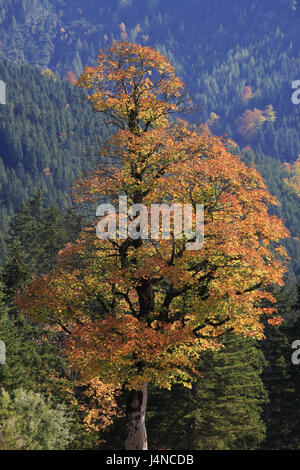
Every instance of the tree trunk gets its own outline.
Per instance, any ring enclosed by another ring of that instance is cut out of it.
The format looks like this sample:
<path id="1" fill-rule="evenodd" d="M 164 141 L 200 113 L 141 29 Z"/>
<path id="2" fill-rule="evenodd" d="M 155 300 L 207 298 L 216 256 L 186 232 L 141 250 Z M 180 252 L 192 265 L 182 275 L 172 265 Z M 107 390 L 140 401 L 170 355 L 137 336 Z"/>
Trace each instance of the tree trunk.
<path id="1" fill-rule="evenodd" d="M 127 407 L 127 426 L 126 433 L 125 446 L 126 450 L 147 450 L 148 448 L 147 435 L 145 423 L 146 408 L 147 402 L 147 383 L 144 383 L 142 390 L 135 390 L 130 392 Z"/>

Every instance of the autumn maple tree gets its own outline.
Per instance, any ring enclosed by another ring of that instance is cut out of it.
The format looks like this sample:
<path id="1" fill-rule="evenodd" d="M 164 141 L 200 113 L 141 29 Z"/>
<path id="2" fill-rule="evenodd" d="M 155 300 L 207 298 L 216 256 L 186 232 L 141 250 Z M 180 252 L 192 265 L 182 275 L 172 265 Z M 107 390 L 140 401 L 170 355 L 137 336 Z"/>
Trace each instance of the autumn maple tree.
<path id="1" fill-rule="evenodd" d="M 268 105 L 264 111 L 255 108 L 252 110 L 249 109 L 245 110 L 243 114 L 236 120 L 236 124 L 238 132 L 245 138 L 249 140 L 258 132 L 265 122 L 274 122 L 276 119 L 276 113 L 274 110 L 272 105 Z"/>
<path id="2" fill-rule="evenodd" d="M 270 323 L 279 323 L 273 298 L 268 287 L 273 284 L 282 284 L 285 252 L 277 243 L 288 234 L 281 221 L 268 213 L 268 204 L 276 204 L 256 169 L 248 168 L 237 156 L 230 153 L 220 138 L 211 135 L 207 130 L 197 131 L 182 121 L 169 118 L 186 107 L 183 83 L 176 77 L 174 69 L 166 58 L 151 48 L 122 41 L 99 53 L 96 67 L 86 67 L 78 82 L 79 86 L 88 90 L 93 109 L 106 117 L 114 132 L 103 150 L 103 156 L 109 155 L 111 159 L 101 159 L 98 166 L 78 180 L 74 190 L 76 202 L 98 202 L 104 198 L 117 205 L 119 196 L 126 193 L 129 204 L 142 204 L 148 207 L 153 203 L 204 205 L 205 235 L 203 249 L 185 250 L 186 238 L 176 238 L 173 230 L 169 239 L 116 238 L 100 240 L 93 225 L 84 229 L 75 243 L 70 243 L 61 250 L 55 269 L 34 281 L 17 299 L 18 306 L 35 320 L 44 324 L 59 324 L 67 333 L 65 350 L 72 367 L 79 372 L 82 382 L 100 381 L 108 386 L 125 386 L 130 392 L 127 410 L 128 424 L 125 445 L 127 449 L 147 449 L 145 418 L 148 382 L 169 388 L 176 382 L 188 386 L 198 373 L 197 362 L 202 351 L 220 347 L 219 340 L 225 332 L 230 331 L 261 339 L 263 335 L 262 315 L 267 315 Z M 130 218 L 138 225 L 142 221 L 137 213 Z"/>

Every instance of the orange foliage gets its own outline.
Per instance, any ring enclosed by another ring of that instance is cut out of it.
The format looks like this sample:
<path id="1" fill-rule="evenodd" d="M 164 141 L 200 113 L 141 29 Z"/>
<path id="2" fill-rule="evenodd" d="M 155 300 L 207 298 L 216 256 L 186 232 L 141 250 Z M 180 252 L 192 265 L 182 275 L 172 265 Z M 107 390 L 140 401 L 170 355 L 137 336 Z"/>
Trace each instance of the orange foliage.
<path id="1" fill-rule="evenodd" d="M 83 395 L 87 398 L 85 405 L 80 405 L 81 410 L 85 413 L 84 422 L 89 432 L 98 431 L 104 432 L 112 423 L 114 417 L 122 417 L 118 407 L 116 399 L 121 391 L 111 384 L 105 384 L 98 378 L 94 378 L 88 385 Z"/>
<path id="2" fill-rule="evenodd" d="M 132 130 L 136 120 L 144 122 L 146 126 L 152 125 L 161 126 L 168 122 L 167 115 L 171 112 L 179 111 L 184 84 L 175 76 L 175 71 L 166 58 L 151 48 L 125 42 L 114 44 L 107 53 L 100 50 L 97 59 L 98 67 L 85 67 L 85 71 L 78 80 L 78 85 L 83 88 L 92 89 L 92 93 L 89 97 L 95 110 L 104 114 L 110 118 L 110 122 L 122 129 L 128 128 Z"/>
<path id="3" fill-rule="evenodd" d="M 42 172 L 44 175 L 44 176 L 49 177 L 51 175 L 51 171 L 49 167 L 47 167 L 43 169 Z"/>
<path id="4" fill-rule="evenodd" d="M 249 100 L 253 98 L 253 92 L 251 88 L 252 87 L 246 86 L 245 87 L 242 93 L 241 98 L 243 103 L 247 103 Z"/>
<path id="5" fill-rule="evenodd" d="M 216 113 L 212 112 L 211 112 L 208 119 L 206 123 L 208 126 L 209 127 L 213 125 L 217 121 L 220 119 L 220 115 L 219 117 Z"/>
<path id="6" fill-rule="evenodd" d="M 272 106 L 273 105 L 268 105 L 264 111 L 260 110 L 256 108 L 252 111 L 248 109 L 244 112 L 242 116 L 236 120 L 236 124 L 238 132 L 246 139 L 251 139 L 262 126 L 265 121 L 274 122 L 276 118 L 276 114 Z"/>
<path id="7" fill-rule="evenodd" d="M 78 84 L 77 83 L 77 81 L 75 75 L 72 71 L 68 71 L 66 74 L 65 79 L 69 81 L 74 85 Z"/>
<path id="8" fill-rule="evenodd" d="M 196 373 L 197 360 L 202 350 L 220 348 L 218 340 L 227 330 L 258 338 L 263 336 L 262 315 L 267 315 L 270 322 L 277 323 L 275 300 L 267 288 L 273 284 L 282 285 L 285 254 L 283 249 L 275 251 L 272 247 L 289 235 L 281 220 L 268 214 L 268 204 L 276 204 L 256 169 L 248 168 L 237 155 L 232 155 L 220 139 L 204 131 L 197 133 L 183 121 L 170 122 L 169 114 L 183 108 L 183 84 L 175 75 L 174 70 L 165 57 L 150 48 L 124 42 L 112 46 L 106 54 L 100 50 L 97 67 L 86 67 L 78 82 L 80 86 L 92 90 L 89 98 L 95 110 L 105 115 L 117 129 L 102 152 L 114 156 L 117 164 L 101 164 L 78 181 L 74 191 L 77 202 L 99 201 L 104 195 L 115 202 L 121 193 L 127 193 L 128 204 L 141 203 L 147 206 L 153 203 L 205 204 L 205 243 L 200 251 L 185 251 L 186 240 L 173 239 L 153 243 L 147 240 L 97 239 L 94 226 L 84 229 L 76 242 L 68 244 L 60 253 L 57 265 L 53 271 L 33 282 L 17 299 L 16 304 L 36 321 L 59 324 L 71 333 L 65 345 L 67 355 L 72 366 L 81 373 L 82 380 L 88 382 L 99 377 L 104 384 L 123 385 L 137 390 L 146 380 L 168 389 L 175 381 L 188 385 Z"/>
<path id="9" fill-rule="evenodd" d="M 256 108 L 252 111 L 248 109 L 244 112 L 242 116 L 236 120 L 237 129 L 240 134 L 247 139 L 252 138 L 255 134 L 261 127 L 264 122 L 265 122 L 265 118 L 262 111 Z"/>

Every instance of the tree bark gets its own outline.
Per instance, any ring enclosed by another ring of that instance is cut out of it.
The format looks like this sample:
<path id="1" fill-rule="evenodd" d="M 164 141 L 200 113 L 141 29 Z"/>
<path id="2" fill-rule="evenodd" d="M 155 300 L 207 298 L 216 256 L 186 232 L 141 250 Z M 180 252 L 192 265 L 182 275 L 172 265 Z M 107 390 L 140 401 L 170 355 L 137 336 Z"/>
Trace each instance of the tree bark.
<path id="1" fill-rule="evenodd" d="M 147 401 L 147 383 L 144 384 L 141 390 L 135 390 L 130 392 L 127 407 L 127 426 L 126 433 L 125 446 L 126 450 L 148 450 L 147 434 L 146 430 L 145 421 Z"/>

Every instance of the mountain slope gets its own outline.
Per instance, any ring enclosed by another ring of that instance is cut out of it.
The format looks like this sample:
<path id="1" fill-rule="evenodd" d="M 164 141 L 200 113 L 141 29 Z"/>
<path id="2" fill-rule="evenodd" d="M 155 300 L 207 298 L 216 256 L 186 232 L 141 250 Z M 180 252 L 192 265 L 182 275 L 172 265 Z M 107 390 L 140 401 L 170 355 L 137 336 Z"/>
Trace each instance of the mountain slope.
<path id="1" fill-rule="evenodd" d="M 100 5 L 96 0 L 79 1 L 49 0 L 0 0 L 0 28 L 1 34 L 0 57 L 21 63 L 26 62 L 43 67 L 49 67 L 60 76 L 64 76 L 68 70 L 73 70 L 78 76 L 84 65 L 94 63 L 98 49 L 123 38 L 154 46 L 171 59 L 201 112 L 196 113 L 193 119 L 197 121 L 206 121 L 212 111 L 220 117 L 212 127 L 214 132 L 221 133 L 225 132 L 244 146 L 249 145 L 283 161 L 294 161 L 300 151 L 299 128 L 300 106 L 294 106 L 291 102 L 291 82 L 300 78 L 297 74 L 300 67 L 299 47 L 300 43 L 299 25 L 300 17 L 300 3 L 293 0 L 251 0 L 231 0 L 229 9 L 227 0 L 190 0 L 183 2 L 176 0 L 102 0 Z M 253 139 L 244 138 L 237 131 L 236 121 L 247 108 L 262 110 L 271 103 L 278 115 L 275 123 L 265 123 Z M 241 95 L 245 86 L 249 86 L 253 91 L 253 98 L 247 103 L 242 102 Z"/>
<path id="2" fill-rule="evenodd" d="M 1 199 L 0 218 L 2 233 L 7 231 L 9 219 L 22 200 L 38 187 L 42 187 L 49 200 L 56 199 L 61 205 L 69 200 L 67 195 L 77 174 L 90 163 L 90 159 L 83 158 L 84 151 L 92 145 L 95 154 L 103 129 L 100 122 L 93 119 L 87 128 L 91 113 L 78 96 L 84 96 L 68 82 L 57 80 L 44 69 L 49 68 L 58 76 L 63 77 L 70 69 L 78 76 L 84 64 L 94 64 L 98 48 L 107 46 L 114 40 L 127 39 L 155 47 L 171 59 L 194 101 L 197 110 L 190 118 L 195 122 L 208 122 L 212 132 L 221 135 L 225 133 L 238 144 L 245 157 L 255 163 L 264 176 L 271 191 L 282 203 L 276 212 L 285 219 L 293 238 L 298 236 L 300 231 L 300 201 L 284 184 L 285 171 L 279 161 L 294 161 L 300 153 L 300 105 L 291 104 L 292 82 L 300 78 L 300 35 L 299 31 L 300 3 L 293 0 L 231 0 L 229 9 L 227 0 L 144 0 L 101 0 L 72 1 L 60 0 L 0 0 L 0 60 L 0 78 L 6 81 L 9 95 L 8 105 L 0 107 L 0 168 Z M 295 238 L 288 242 L 295 273 L 300 274 L 300 244 Z M 246 132 L 242 133 L 238 122 L 245 112 L 248 117 L 258 116 L 259 122 L 254 124 L 254 133 L 247 132 L 248 120 L 243 121 Z M 10 65 L 13 61 L 22 64 L 27 62 L 44 70 L 43 74 L 25 65 Z M 276 111 L 272 119 L 264 119 L 269 105 Z M 245 96 L 245 86 L 252 90 Z"/>
<path id="3" fill-rule="evenodd" d="M 99 148 L 97 144 L 105 138 L 105 129 L 99 117 L 92 119 L 93 115 L 85 99 L 85 95 L 68 81 L 60 81 L 50 73 L 41 72 L 29 66 L 20 66 L 0 61 L 0 75 L 5 80 L 7 87 L 7 105 L 0 105 L 0 236 L 3 251 L 3 237 L 7 233 L 9 221 L 23 200 L 27 199 L 40 188 L 49 202 L 54 200 L 61 206 L 69 205 L 71 188 L 78 174 L 88 168 L 93 162 L 93 156 Z"/>

